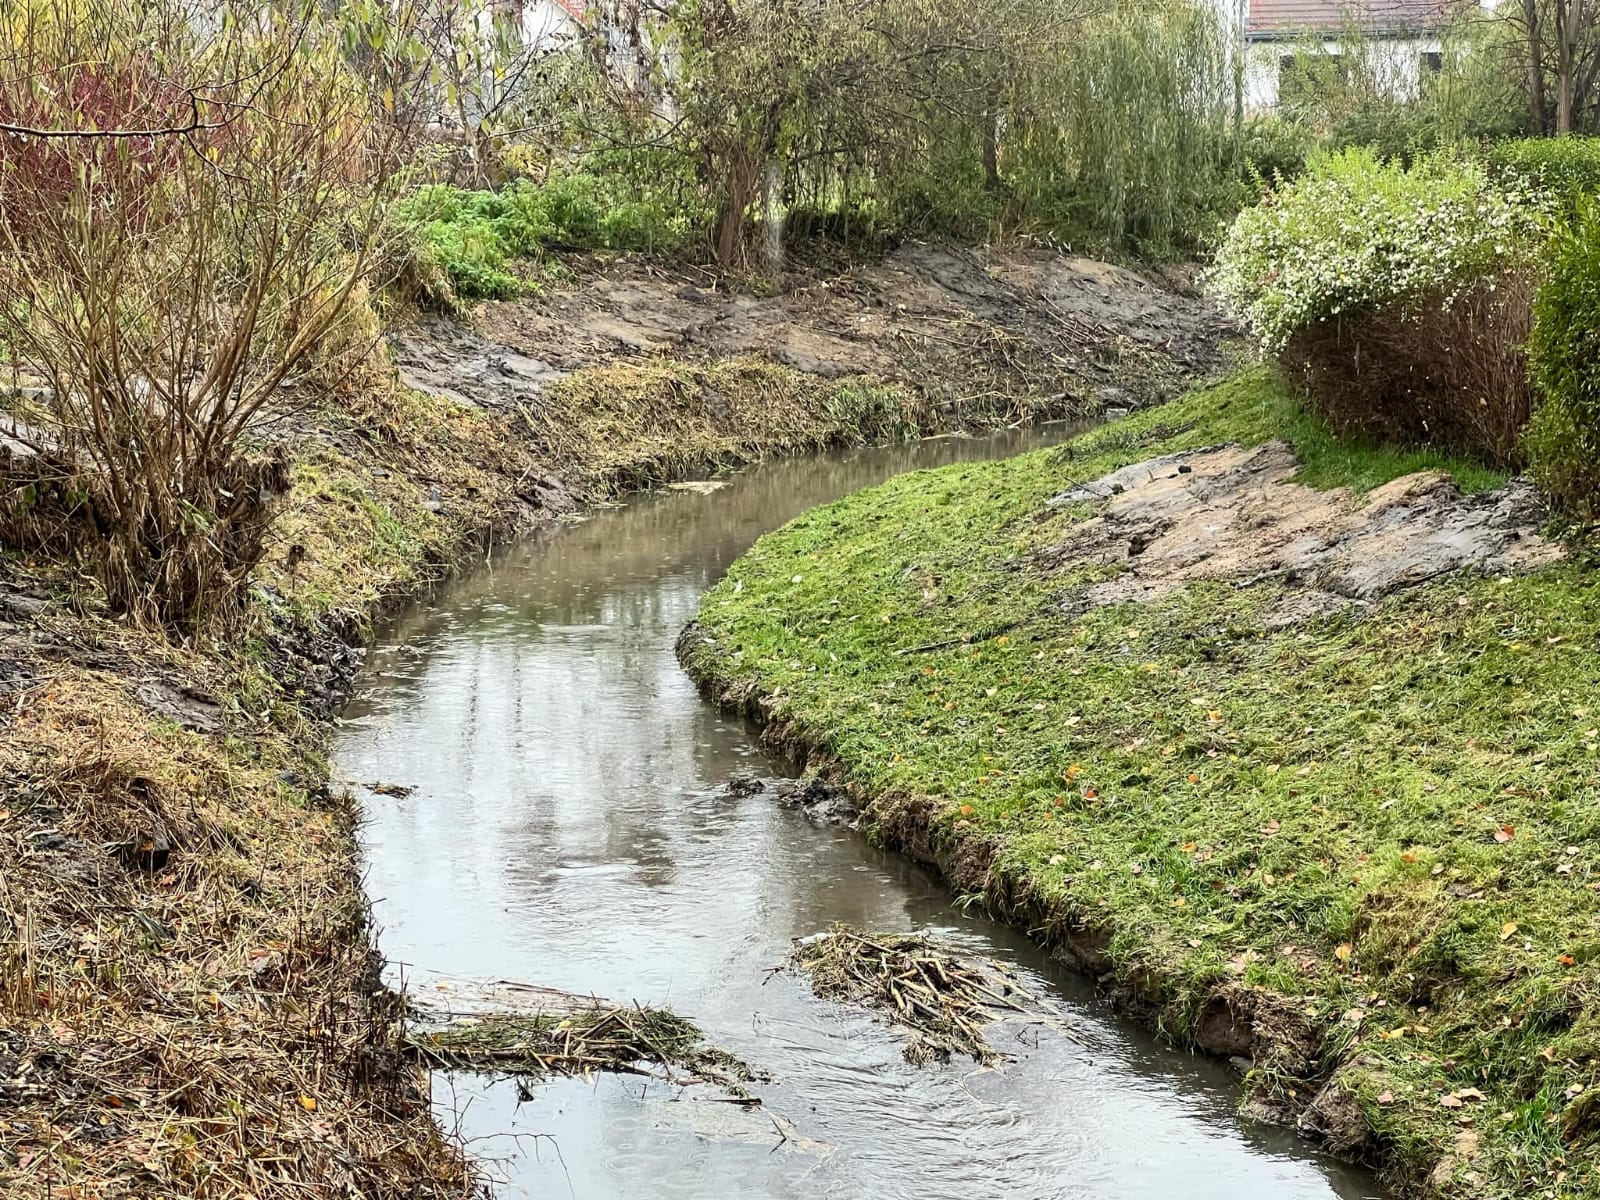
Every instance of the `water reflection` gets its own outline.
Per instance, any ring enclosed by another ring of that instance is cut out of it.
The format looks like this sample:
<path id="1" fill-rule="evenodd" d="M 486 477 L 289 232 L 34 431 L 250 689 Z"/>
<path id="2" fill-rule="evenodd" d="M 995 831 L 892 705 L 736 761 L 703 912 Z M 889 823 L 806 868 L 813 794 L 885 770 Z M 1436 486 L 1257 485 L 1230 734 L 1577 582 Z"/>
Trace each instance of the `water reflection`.
<path id="1" fill-rule="evenodd" d="M 1364 1178 L 1321 1163 L 1292 1138 L 1240 1127 L 1232 1118 L 1233 1082 L 1213 1066 L 1166 1050 L 1108 1018 L 1083 991 L 1013 932 L 953 911 L 943 889 L 911 864 L 873 852 L 852 835 L 815 829 L 762 796 L 732 799 L 719 786 L 735 772 L 771 772 L 744 727 L 701 702 L 673 659 L 672 642 L 705 590 L 758 535 L 810 507 L 910 468 L 1017 452 L 1051 439 L 1037 432 L 978 442 L 956 440 L 761 467 L 713 493 L 658 495 L 534 537 L 402 618 L 374 659 L 366 691 L 351 707 L 337 762 L 346 777 L 416 787 L 406 798 L 370 796 L 365 843 L 384 949 L 421 989 L 449 976 L 525 980 L 625 1000 L 671 1004 L 775 1078 L 760 1090 L 780 1122 L 631 1078 L 560 1082 L 519 1105 L 512 1087 L 442 1079 L 439 1094 L 481 1151 L 503 1151 L 504 1194 L 521 1196 L 982 1197 L 1354 1197 L 1374 1194 Z M 839 920 L 878 927 L 942 926 L 977 949 L 1006 958 L 1069 1010 L 1081 1042 L 1039 1029 L 1007 1031 L 1019 1060 L 1001 1072 L 908 1068 L 892 1038 L 865 1016 L 816 1002 L 796 979 L 768 973 L 792 940 Z"/>

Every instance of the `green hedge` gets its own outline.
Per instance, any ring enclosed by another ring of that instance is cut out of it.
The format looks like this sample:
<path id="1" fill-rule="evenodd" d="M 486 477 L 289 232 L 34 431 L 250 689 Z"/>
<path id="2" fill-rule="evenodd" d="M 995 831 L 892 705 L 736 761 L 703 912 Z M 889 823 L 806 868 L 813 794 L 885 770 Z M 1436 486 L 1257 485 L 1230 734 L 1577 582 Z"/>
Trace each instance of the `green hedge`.
<path id="1" fill-rule="evenodd" d="M 1504 183 L 1535 187 L 1547 191 L 1557 198 L 1575 203 L 1578 197 L 1600 194 L 1600 138 L 1574 137 L 1512 139 L 1496 143 L 1489 148 L 1486 156 L 1494 175 Z"/>
<path id="2" fill-rule="evenodd" d="M 1600 202 L 1590 198 L 1580 203 L 1576 222 L 1557 235 L 1551 253 L 1546 280 L 1535 303 L 1533 332 L 1529 344 L 1530 365 L 1541 399 L 1525 438 L 1531 468 L 1540 486 L 1575 511 L 1589 517 L 1600 515 Z"/>

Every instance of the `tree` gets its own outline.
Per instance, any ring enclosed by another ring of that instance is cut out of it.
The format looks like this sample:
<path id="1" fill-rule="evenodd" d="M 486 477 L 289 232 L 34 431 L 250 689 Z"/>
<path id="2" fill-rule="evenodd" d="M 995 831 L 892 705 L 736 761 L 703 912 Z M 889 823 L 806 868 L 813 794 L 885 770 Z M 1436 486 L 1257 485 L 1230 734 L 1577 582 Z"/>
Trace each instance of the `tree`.
<path id="1" fill-rule="evenodd" d="M 1597 75 L 1600 71 L 1600 5 L 1593 0 L 1520 0 L 1519 5 L 1506 5 L 1503 19 L 1514 29 L 1521 62 L 1519 73 L 1525 80 L 1531 130 L 1535 135 L 1568 134 L 1580 129 L 1594 105 Z M 1552 112 L 1550 94 L 1553 86 L 1555 98 Z"/>

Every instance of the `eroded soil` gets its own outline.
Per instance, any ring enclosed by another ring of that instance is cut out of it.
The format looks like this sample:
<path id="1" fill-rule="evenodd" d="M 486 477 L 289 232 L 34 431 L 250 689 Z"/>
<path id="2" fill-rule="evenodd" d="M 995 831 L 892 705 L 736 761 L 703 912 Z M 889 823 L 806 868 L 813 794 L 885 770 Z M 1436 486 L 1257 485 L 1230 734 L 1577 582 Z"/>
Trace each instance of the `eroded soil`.
<path id="1" fill-rule="evenodd" d="M 998 388 L 1070 398 L 1082 412 L 1141 406 L 1169 398 L 1224 365 L 1223 345 L 1232 328 L 1203 300 L 1125 268 L 1036 249 L 976 250 L 912 243 L 885 259 L 836 275 L 794 277 L 775 295 L 755 295 L 726 289 L 704 273 L 626 259 L 579 263 L 570 282 L 534 299 L 482 305 L 473 331 L 443 318 L 424 320 L 392 339 L 402 378 L 413 386 L 488 407 L 535 402 L 548 381 L 585 368 L 666 356 L 702 362 L 752 356 L 827 379 L 864 375 L 935 390 L 953 405 Z"/>
<path id="2" fill-rule="evenodd" d="M 1042 562 L 1059 566 L 1098 563 L 1116 566 L 1116 575 L 1076 592 L 1069 604 L 1074 609 L 1163 598 L 1198 580 L 1243 584 L 1279 580 L 1287 589 L 1265 624 L 1273 629 L 1350 608 L 1365 609 L 1381 597 L 1465 569 L 1502 573 L 1534 569 L 1560 560 L 1563 549 L 1539 534 L 1548 514 L 1532 486 L 1520 479 L 1485 495 L 1466 495 L 1442 472 L 1421 472 L 1392 480 L 1359 500 L 1346 489 L 1320 490 L 1295 481 L 1301 466 L 1287 442 L 1274 441 L 1252 448 L 1229 446 L 1172 454 L 1127 466 L 1055 497 L 1052 505 L 1094 504 L 1098 511 L 1073 526 L 1069 535 L 1039 555 Z"/>

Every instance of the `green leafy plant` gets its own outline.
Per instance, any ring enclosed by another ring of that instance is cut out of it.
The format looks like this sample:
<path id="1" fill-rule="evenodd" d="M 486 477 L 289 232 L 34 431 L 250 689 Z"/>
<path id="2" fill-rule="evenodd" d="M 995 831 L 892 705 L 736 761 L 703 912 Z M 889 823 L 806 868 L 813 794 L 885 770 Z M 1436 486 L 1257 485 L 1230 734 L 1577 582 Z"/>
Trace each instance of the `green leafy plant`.
<path id="1" fill-rule="evenodd" d="M 1518 138 L 1495 143 L 1488 149 L 1487 160 L 1497 177 L 1511 184 L 1541 188 L 1560 200 L 1575 204 L 1579 197 L 1600 194 L 1600 138 L 1574 136 L 1558 138 Z"/>
<path id="2" fill-rule="evenodd" d="M 422 188 L 402 203 L 402 216 L 415 226 L 419 254 L 447 276 L 454 296 L 432 297 L 447 303 L 456 298 L 514 298 L 538 287 L 535 279 L 509 269 L 516 260 L 538 260 L 550 248 L 642 250 L 677 244 L 685 237 L 689 221 L 660 197 L 632 194 L 587 172 L 558 175 L 542 186 L 524 180 L 500 191 L 473 191 L 439 183 Z"/>
<path id="3" fill-rule="evenodd" d="M 1529 346 L 1531 368 L 1542 399 L 1528 430 L 1527 446 L 1531 469 L 1541 486 L 1577 511 L 1592 517 L 1600 508 L 1600 204 L 1591 198 L 1582 202 L 1577 223 L 1558 234 L 1552 249 L 1547 278 L 1535 303 L 1533 331 Z"/>

